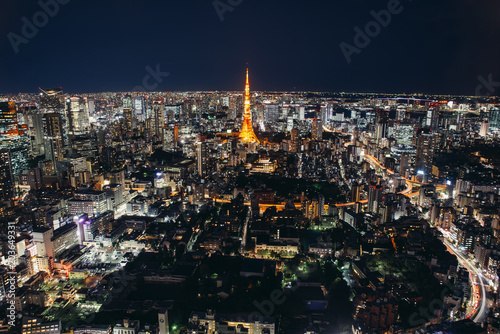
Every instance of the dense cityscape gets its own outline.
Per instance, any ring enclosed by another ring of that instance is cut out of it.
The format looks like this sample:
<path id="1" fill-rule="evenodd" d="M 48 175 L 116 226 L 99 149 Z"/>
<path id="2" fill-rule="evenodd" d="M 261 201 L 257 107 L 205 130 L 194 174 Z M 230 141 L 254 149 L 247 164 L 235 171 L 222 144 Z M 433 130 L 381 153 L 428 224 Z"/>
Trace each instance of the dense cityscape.
<path id="1" fill-rule="evenodd" d="M 252 68 L 237 74 L 245 91 L 67 93 L 61 88 L 40 88 L 37 94 L 0 95 L 0 210 L 2 245 L 0 298 L 3 303 L 0 332 L 97 334 L 157 334 L 400 333 L 498 333 L 500 326 L 499 272 L 500 268 L 499 218 L 500 102 L 493 97 L 303 92 L 251 92 Z"/>

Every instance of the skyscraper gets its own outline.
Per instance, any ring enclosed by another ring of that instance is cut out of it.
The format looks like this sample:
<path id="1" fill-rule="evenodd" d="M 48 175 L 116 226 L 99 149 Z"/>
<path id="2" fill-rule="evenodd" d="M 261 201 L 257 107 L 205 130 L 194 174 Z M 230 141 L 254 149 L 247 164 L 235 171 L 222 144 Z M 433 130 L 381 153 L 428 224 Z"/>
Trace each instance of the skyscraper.
<path id="1" fill-rule="evenodd" d="M 122 102 L 123 100 L 123 108 L 128 108 L 132 109 L 133 107 L 133 101 L 131 95 L 128 95 L 128 94 L 124 96 Z"/>
<path id="2" fill-rule="evenodd" d="M 17 135 L 18 129 L 16 110 L 14 102 L 2 101 L 4 102 L 0 102 L 0 133 L 1 139 L 6 139 L 14 135 Z"/>
<path id="3" fill-rule="evenodd" d="M 134 116 L 141 122 L 143 122 L 145 120 L 146 116 L 145 111 L 144 98 L 141 96 L 136 96 L 133 101 L 134 112 Z"/>
<path id="4" fill-rule="evenodd" d="M 250 101 L 250 90 L 249 83 L 248 68 L 247 70 L 245 90 L 244 111 L 244 117 L 241 131 L 239 137 L 243 142 L 257 142 L 259 141 L 253 129 L 252 123 L 252 119 Z"/>
<path id="5" fill-rule="evenodd" d="M 427 127 L 434 131 L 438 129 L 439 123 L 439 107 L 436 102 L 436 104 L 433 104 L 433 107 L 429 108 L 427 112 L 426 123 L 426 127 Z"/>
<path id="6" fill-rule="evenodd" d="M 57 113 L 48 113 L 43 116 L 44 129 L 45 147 L 45 156 L 47 160 L 58 161 L 62 161 L 63 157 L 63 132 L 62 119 L 61 114 Z"/>
<path id="7" fill-rule="evenodd" d="M 416 161 L 415 160 L 416 169 L 427 173 L 431 170 L 434 155 L 435 141 L 434 134 L 430 133 L 423 133 L 418 136 L 417 142 Z"/>
<path id="8" fill-rule="evenodd" d="M 369 186 L 368 197 L 368 211 L 374 213 L 378 213 L 378 211 L 379 207 L 382 202 L 384 187 L 379 185 L 373 186 Z"/>
<path id="9" fill-rule="evenodd" d="M 206 171 L 207 165 L 206 167 L 208 155 L 207 154 L 207 144 L 204 142 L 198 142 L 196 148 L 197 167 L 197 171 L 198 175 L 203 176 L 201 177 L 206 176 Z"/>
<path id="10" fill-rule="evenodd" d="M 134 124 L 133 120 L 134 116 L 133 111 L 133 101 L 131 96 L 126 94 L 123 98 L 123 116 L 125 124 L 125 130 L 127 131 L 127 135 L 130 136 L 132 135 L 132 131 Z"/>
<path id="11" fill-rule="evenodd" d="M 264 109 L 264 119 L 265 123 L 275 122 L 279 120 L 280 107 L 279 105 L 274 103 L 275 104 L 265 104 Z"/>
<path id="12" fill-rule="evenodd" d="M 125 123 L 126 130 L 128 135 L 130 136 L 132 134 L 133 124 L 133 115 L 132 108 L 124 108 L 123 111 L 123 115 Z"/>
<path id="13" fill-rule="evenodd" d="M 318 141 L 322 140 L 323 130 L 322 121 L 319 119 L 314 119 L 312 125 L 312 140 L 317 141 Z"/>
<path id="14" fill-rule="evenodd" d="M 160 99 L 155 99 L 153 102 L 153 113 L 155 121 L 155 132 L 154 130 L 155 135 L 159 138 L 161 138 L 163 134 L 163 128 L 165 123 L 163 107 L 163 101 Z"/>
<path id="15" fill-rule="evenodd" d="M 27 135 L 29 135 L 29 139 L 31 148 L 31 152 L 32 156 L 38 156 L 44 154 L 44 142 L 43 123 L 42 119 L 43 115 L 38 109 L 35 104 L 28 103 L 24 103 L 19 106 L 19 110 L 23 115 L 26 125 Z"/>
<path id="16" fill-rule="evenodd" d="M 290 151 L 296 153 L 298 152 L 299 142 L 299 133 L 298 129 L 295 129 L 295 128 L 291 130 L 291 136 Z"/>
<path id="17" fill-rule="evenodd" d="M 500 109 L 496 108 L 491 108 L 489 111 L 489 117 L 490 127 L 498 129 L 500 128 Z"/>
<path id="18" fill-rule="evenodd" d="M 10 152 L 7 150 L 0 150 L 0 197 L 4 200 L 11 200 L 14 196 L 14 183 L 11 165 Z"/>
<path id="19" fill-rule="evenodd" d="M 169 125 L 170 126 L 165 126 L 163 129 L 163 150 L 165 151 L 169 151 L 174 149 L 177 147 L 178 139 L 178 126 L 176 125 L 173 126 Z"/>
<path id="20" fill-rule="evenodd" d="M 21 175 L 22 170 L 26 168 L 27 164 L 30 143 L 26 131 L 21 130 L 21 127 L 18 123 L 18 116 L 16 110 L 16 106 L 14 102 L 0 102 L 0 150 L 4 149 L 9 151 L 10 170 L 13 177 Z M 23 129 L 27 128 L 25 121 L 24 114 L 19 114 Z"/>
<path id="21" fill-rule="evenodd" d="M 87 133 L 90 129 L 89 112 L 86 99 L 78 97 L 71 97 L 67 102 L 68 109 L 69 125 L 69 130 L 71 134 L 77 135 Z"/>

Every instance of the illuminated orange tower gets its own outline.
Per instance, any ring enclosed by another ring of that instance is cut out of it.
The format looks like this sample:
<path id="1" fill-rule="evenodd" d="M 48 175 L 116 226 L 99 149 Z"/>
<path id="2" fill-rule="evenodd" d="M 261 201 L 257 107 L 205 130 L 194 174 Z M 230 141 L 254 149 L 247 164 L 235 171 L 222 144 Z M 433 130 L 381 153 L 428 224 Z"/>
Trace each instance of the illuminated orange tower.
<path id="1" fill-rule="evenodd" d="M 244 112 L 244 117 L 241 131 L 238 137 L 244 142 L 257 142 L 259 141 L 253 129 L 252 123 L 252 119 L 250 103 L 250 91 L 249 82 L 248 69 L 247 67 L 246 82 L 245 89 Z"/>

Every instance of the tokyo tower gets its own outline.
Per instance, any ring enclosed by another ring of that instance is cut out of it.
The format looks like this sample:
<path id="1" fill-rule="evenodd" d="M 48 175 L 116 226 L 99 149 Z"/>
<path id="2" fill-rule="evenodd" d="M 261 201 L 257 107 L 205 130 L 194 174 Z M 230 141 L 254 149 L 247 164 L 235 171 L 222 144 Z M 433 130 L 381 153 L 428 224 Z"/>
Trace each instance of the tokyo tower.
<path id="1" fill-rule="evenodd" d="M 254 132 L 252 125 L 252 117 L 250 107 L 250 91 L 249 82 L 248 69 L 247 67 L 246 82 L 245 89 L 244 112 L 244 117 L 242 126 L 241 131 L 238 137 L 244 142 L 259 142 L 258 138 Z"/>

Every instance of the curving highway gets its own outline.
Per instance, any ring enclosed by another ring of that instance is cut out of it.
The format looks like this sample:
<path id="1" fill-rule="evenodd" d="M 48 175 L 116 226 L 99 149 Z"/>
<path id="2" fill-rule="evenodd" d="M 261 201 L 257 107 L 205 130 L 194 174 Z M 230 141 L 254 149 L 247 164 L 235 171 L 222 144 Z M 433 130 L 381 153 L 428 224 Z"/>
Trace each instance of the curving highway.
<path id="1" fill-rule="evenodd" d="M 407 195 L 411 197 L 413 197 L 419 194 L 419 192 L 416 192 L 412 193 L 413 187 L 413 186 L 412 182 L 404 177 L 400 176 L 405 180 L 406 184 L 406 189 L 400 192 L 400 194 Z M 370 162 L 374 164 L 378 167 L 386 171 L 388 174 L 393 175 L 395 172 L 381 165 L 379 161 L 374 157 L 370 155 L 364 154 L 364 158 L 368 160 Z"/>
<path id="2" fill-rule="evenodd" d="M 468 317 L 472 318 L 474 322 L 479 323 L 483 323 L 489 311 L 489 302 L 487 298 L 486 291 L 486 285 L 482 273 L 462 254 L 463 253 L 446 240 L 446 236 L 443 242 L 447 247 L 450 252 L 456 256 L 461 264 L 471 273 L 472 277 L 472 283 L 477 281 L 480 285 L 472 284 L 472 293 L 473 299 L 472 306 L 469 311 Z M 446 231 L 445 231 L 440 228 L 440 232 L 444 232 L 443 235 L 446 235 Z M 475 297 L 477 294 L 478 298 Z"/>

